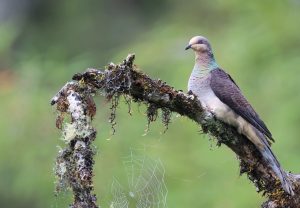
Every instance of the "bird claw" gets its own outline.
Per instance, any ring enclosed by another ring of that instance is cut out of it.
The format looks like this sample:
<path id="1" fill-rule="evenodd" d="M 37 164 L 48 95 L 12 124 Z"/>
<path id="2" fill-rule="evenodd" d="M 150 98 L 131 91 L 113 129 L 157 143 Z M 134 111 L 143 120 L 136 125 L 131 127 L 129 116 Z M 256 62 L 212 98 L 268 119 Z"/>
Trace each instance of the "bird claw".
<path id="1" fill-rule="evenodd" d="M 203 119 L 202 120 L 203 122 L 201 123 L 205 124 L 209 123 L 214 117 L 214 115 L 211 111 L 205 110 L 203 114 Z"/>

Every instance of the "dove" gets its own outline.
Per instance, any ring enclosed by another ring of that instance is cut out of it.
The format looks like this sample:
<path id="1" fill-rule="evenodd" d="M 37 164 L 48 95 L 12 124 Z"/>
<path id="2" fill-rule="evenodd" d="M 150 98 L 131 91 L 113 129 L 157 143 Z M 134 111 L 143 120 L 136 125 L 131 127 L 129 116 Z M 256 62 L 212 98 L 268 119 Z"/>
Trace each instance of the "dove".
<path id="1" fill-rule="evenodd" d="M 198 98 L 203 108 L 213 113 L 214 116 L 220 120 L 236 128 L 239 133 L 243 135 L 253 143 L 269 166 L 274 172 L 280 181 L 284 190 L 290 195 L 294 194 L 292 185 L 288 179 L 286 174 L 282 169 L 276 157 L 270 147 L 271 142 L 274 141 L 273 137 L 266 125 L 261 119 L 254 109 L 247 100 L 236 83 L 229 74 L 219 67 L 216 61 L 209 41 L 204 36 L 194 36 L 189 42 L 185 50 L 192 49 L 195 53 L 195 63 L 188 82 L 188 90 L 194 93 Z"/>

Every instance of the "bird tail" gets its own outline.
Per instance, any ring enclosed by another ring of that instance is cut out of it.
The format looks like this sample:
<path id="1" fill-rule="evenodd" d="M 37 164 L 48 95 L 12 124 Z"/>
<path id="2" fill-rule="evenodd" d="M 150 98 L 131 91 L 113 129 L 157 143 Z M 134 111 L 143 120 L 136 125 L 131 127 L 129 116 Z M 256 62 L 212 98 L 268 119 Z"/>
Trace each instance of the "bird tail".
<path id="1" fill-rule="evenodd" d="M 260 151 L 263 157 L 268 163 L 279 179 L 281 181 L 282 187 L 286 192 L 292 196 L 293 194 L 294 196 L 293 187 L 291 183 L 287 177 L 287 173 L 282 170 L 280 165 L 276 157 L 270 148 L 270 147 L 265 138 L 265 136 L 261 135 L 264 138 L 260 137 L 264 144 L 265 144 L 263 149 L 261 150 Z"/>

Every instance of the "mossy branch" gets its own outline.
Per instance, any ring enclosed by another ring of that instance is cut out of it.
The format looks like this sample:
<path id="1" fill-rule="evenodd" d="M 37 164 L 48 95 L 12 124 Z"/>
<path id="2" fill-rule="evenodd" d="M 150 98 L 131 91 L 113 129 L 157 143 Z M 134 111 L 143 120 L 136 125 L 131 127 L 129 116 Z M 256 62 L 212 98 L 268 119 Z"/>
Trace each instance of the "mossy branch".
<path id="1" fill-rule="evenodd" d="M 112 101 L 112 113 L 110 121 L 114 127 L 115 110 L 118 100 L 121 95 L 125 95 L 129 104 L 129 98 L 135 102 L 143 103 L 148 106 L 147 116 L 149 122 L 155 120 L 158 109 L 162 109 L 163 113 L 164 122 L 167 127 L 169 121 L 171 112 L 175 112 L 187 117 L 201 125 L 204 132 L 213 136 L 217 139 L 219 145 L 224 144 L 236 153 L 240 167 L 240 174 L 246 173 L 248 177 L 255 185 L 258 192 L 261 192 L 269 198 L 262 206 L 266 208 L 293 207 L 300 207 L 300 176 L 287 173 L 294 186 L 295 196 L 289 196 L 282 190 L 281 185 L 275 174 L 252 143 L 230 126 L 216 119 L 212 113 L 203 109 L 199 101 L 195 95 L 191 93 L 186 94 L 181 91 L 176 90 L 161 80 L 156 80 L 151 78 L 137 69 L 133 63 L 135 56 L 131 54 L 119 65 L 109 64 L 106 70 L 87 69 L 87 72 L 75 74 L 72 82 L 67 83 L 51 101 L 52 105 L 57 104 L 57 109 L 59 113 L 56 124 L 58 128 L 62 129 L 64 133 L 64 137 L 68 145 L 65 149 L 61 150 L 57 159 L 57 173 L 59 187 L 67 185 L 72 188 L 74 195 L 74 202 L 71 207 L 96 207 L 96 197 L 91 193 L 93 188 L 92 179 L 93 158 L 94 154 L 90 146 L 91 142 L 95 139 L 96 132 L 91 125 L 91 121 L 96 112 L 96 108 L 94 103 L 92 97 L 96 92 L 100 92 L 108 99 Z M 71 122 L 62 126 L 64 114 L 71 114 Z"/>

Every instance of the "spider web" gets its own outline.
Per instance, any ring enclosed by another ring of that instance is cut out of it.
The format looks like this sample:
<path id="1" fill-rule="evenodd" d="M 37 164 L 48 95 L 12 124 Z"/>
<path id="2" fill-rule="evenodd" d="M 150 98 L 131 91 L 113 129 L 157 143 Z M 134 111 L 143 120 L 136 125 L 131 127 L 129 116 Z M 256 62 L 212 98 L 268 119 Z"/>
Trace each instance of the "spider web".
<path id="1" fill-rule="evenodd" d="M 116 178 L 113 179 L 111 190 L 113 197 L 113 199 L 110 205 L 110 208 L 126 208 L 130 207 L 141 208 L 163 208 L 167 207 L 166 202 L 167 192 L 167 188 L 164 180 L 164 176 L 165 172 L 162 162 L 158 159 L 153 159 L 148 157 L 144 154 L 139 154 L 135 151 L 131 150 L 130 155 L 124 158 L 123 162 L 127 176 L 128 182 L 128 188 L 127 190 L 120 184 Z"/>

